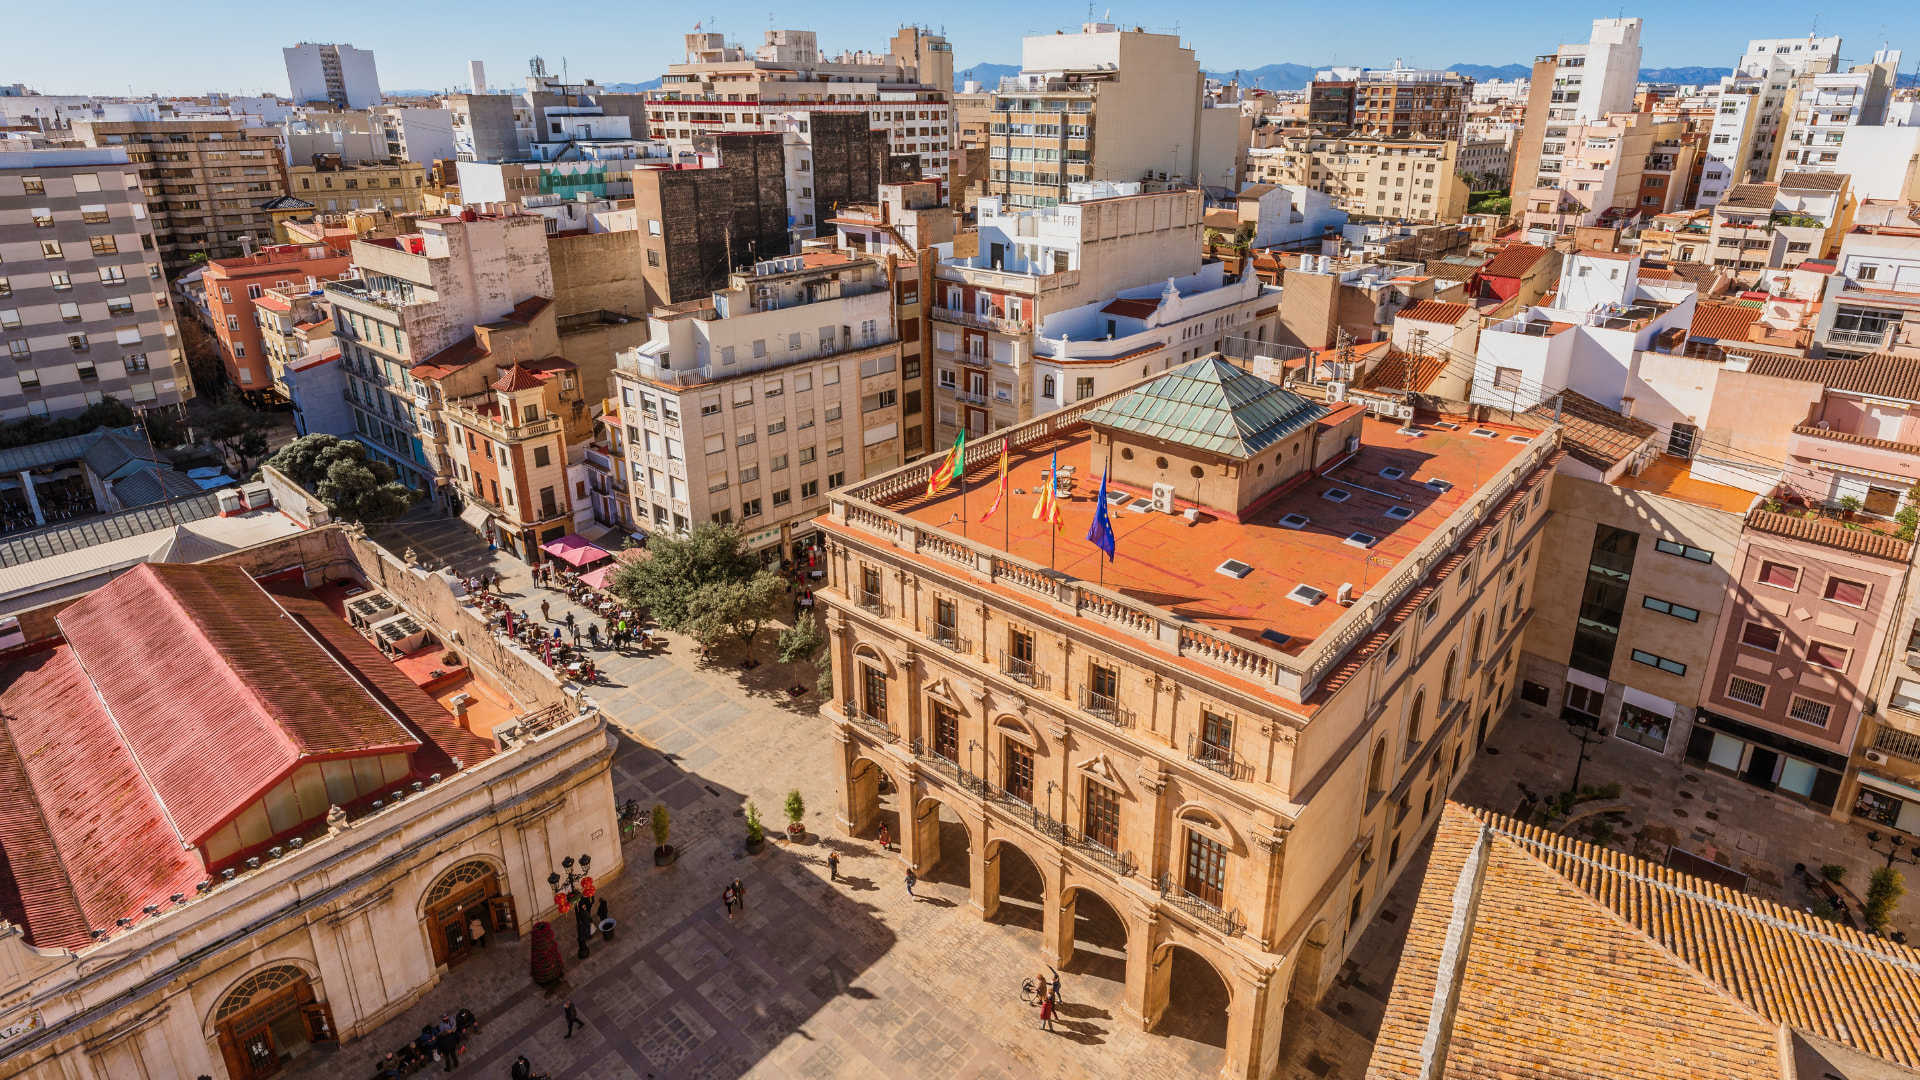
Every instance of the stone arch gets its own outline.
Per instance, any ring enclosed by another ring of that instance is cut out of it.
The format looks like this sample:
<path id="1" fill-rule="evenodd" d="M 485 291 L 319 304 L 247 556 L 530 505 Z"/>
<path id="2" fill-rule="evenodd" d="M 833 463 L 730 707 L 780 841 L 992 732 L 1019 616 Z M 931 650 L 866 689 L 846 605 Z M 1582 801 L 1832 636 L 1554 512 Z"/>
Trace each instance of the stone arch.
<path id="1" fill-rule="evenodd" d="M 996 732 L 1012 734 L 1017 738 L 1023 740 L 1037 753 L 1045 753 L 1047 744 L 1033 724 L 1022 717 L 1010 712 L 1002 712 L 995 716 L 991 728 Z"/>
<path id="2" fill-rule="evenodd" d="M 1420 742 L 1426 707 L 1427 692 L 1424 686 L 1416 690 L 1411 700 L 1407 715 L 1407 742 L 1411 744 Z"/>
<path id="3" fill-rule="evenodd" d="M 877 662 L 881 667 L 884 674 L 891 680 L 897 673 L 896 666 L 891 658 L 882 650 L 868 642 L 859 642 L 853 648 L 852 655 L 855 662 L 869 660 Z"/>
<path id="4" fill-rule="evenodd" d="M 970 887 L 972 878 L 972 854 L 976 841 L 974 826 L 959 811 L 958 806 L 939 796 L 923 795 L 914 803 L 913 819 L 910 825 L 903 823 L 903 828 L 912 828 L 915 840 L 911 858 L 916 873 L 929 881 Z"/>
<path id="5" fill-rule="evenodd" d="M 248 1007 L 251 1003 L 303 981 L 317 988 L 321 982 L 317 965 L 302 958 L 280 958 L 252 968 L 232 981 L 207 1010 L 203 1027 L 208 1038 L 214 1037 L 220 1023 Z"/>
<path id="6" fill-rule="evenodd" d="M 430 908 L 447 897 L 454 888 L 479 878 L 489 871 L 497 875 L 504 886 L 507 878 L 507 871 L 500 857 L 485 853 L 470 853 L 452 857 L 434 876 L 427 888 L 423 889 L 416 903 L 416 918 L 424 918 Z"/>
<path id="7" fill-rule="evenodd" d="M 1062 890 L 1059 906 L 1062 929 L 1060 947 L 1063 967 L 1074 972 L 1102 977 L 1117 982 L 1124 982 L 1127 963 L 1136 935 L 1127 922 L 1126 907 L 1104 891 L 1083 881 L 1074 881 Z"/>
<path id="8" fill-rule="evenodd" d="M 1365 797 L 1371 799 L 1385 791 L 1385 766 L 1387 739 L 1383 737 L 1376 740 L 1369 760 Z"/>
<path id="9" fill-rule="evenodd" d="M 1044 929 L 1049 898 L 1048 875 L 1045 864 L 1023 845 L 1006 836 L 996 836 L 988 841 L 984 854 L 984 880 L 988 887 L 988 911 L 997 921 L 1038 931 Z"/>
<path id="10" fill-rule="evenodd" d="M 1188 827 L 1197 827 L 1234 852 L 1239 853 L 1243 848 L 1235 831 L 1227 821 L 1213 810 L 1198 802 L 1188 802 L 1177 808 L 1173 816 L 1175 820 Z"/>
<path id="11" fill-rule="evenodd" d="M 1322 917 L 1306 933 L 1294 951 L 1293 964 L 1289 988 L 1289 999 L 1310 1006 L 1317 1004 L 1325 982 L 1324 971 L 1326 951 L 1331 935 L 1330 923 Z"/>
<path id="12" fill-rule="evenodd" d="M 1152 1029 L 1161 1034 L 1223 1048 L 1227 1046 L 1229 1019 L 1237 989 L 1232 981 L 1230 964 L 1197 941 L 1182 936 L 1165 939 L 1155 949 L 1151 958 L 1149 1012 L 1153 1019 Z"/>
<path id="13" fill-rule="evenodd" d="M 204 1021 L 204 1035 L 216 1048 L 229 1076 L 242 1078 L 267 1075 L 280 1070 L 285 1062 L 301 1057 L 318 1044 L 337 1044 L 340 1036 L 329 1005 L 318 993 L 319 977 L 316 966 L 302 958 L 279 958 L 254 967 L 230 983 L 209 1008 Z"/>
<path id="14" fill-rule="evenodd" d="M 879 828 L 886 827 L 890 841 L 905 842 L 900 811 L 902 800 L 910 798 L 910 788 L 879 754 L 863 749 L 859 743 L 848 742 L 843 792 L 843 822 L 849 834 L 856 837 L 877 836 Z M 880 780 L 884 777 L 891 790 L 892 808 L 887 805 L 889 793 L 883 790 Z"/>

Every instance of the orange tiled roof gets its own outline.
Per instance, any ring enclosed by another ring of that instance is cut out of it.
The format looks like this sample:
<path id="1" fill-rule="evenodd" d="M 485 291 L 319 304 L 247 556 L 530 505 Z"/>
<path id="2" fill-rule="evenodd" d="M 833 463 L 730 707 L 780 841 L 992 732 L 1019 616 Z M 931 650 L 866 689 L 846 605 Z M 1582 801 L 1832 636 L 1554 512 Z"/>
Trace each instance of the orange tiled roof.
<path id="1" fill-rule="evenodd" d="M 1414 356 L 1394 348 L 1367 372 L 1362 380 L 1361 389 L 1378 391 L 1401 390 L 1417 393 L 1426 393 L 1437 377 L 1449 367 L 1447 361 L 1439 357 L 1429 356 Z"/>
<path id="2" fill-rule="evenodd" d="M 1828 388 L 1849 392 L 1920 401 L 1920 358 L 1875 354 L 1856 360 L 1832 360 L 1767 354 L 1753 356 L 1747 369 L 1750 374 L 1817 383 Z"/>
<path id="3" fill-rule="evenodd" d="M 1532 1075 L 1603 1076 L 1615 1080 L 1666 1080 L 1673 1077 L 1768 1078 L 1790 1075 L 1782 1029 L 1790 1029 L 1908 1068 L 1920 1063 L 1920 952 L 1651 863 L 1450 801 L 1443 811 L 1421 894 L 1369 1072 L 1369 1080 L 1429 1075 L 1456 1078 Z M 1436 1052 L 1445 1065 L 1435 1074 L 1422 1073 L 1425 1060 Z M 1445 1016 L 1433 1015 L 1436 997 L 1448 1002 Z"/>
<path id="4" fill-rule="evenodd" d="M 542 380 L 532 371 L 516 363 L 504 371 L 491 385 L 492 389 L 500 391 L 517 391 L 537 388 L 542 385 Z"/>
<path id="5" fill-rule="evenodd" d="M 1716 339 L 1748 340 L 1749 330 L 1762 314 L 1760 308 L 1738 304 L 1714 303 L 1700 303 L 1696 307 L 1689 333 L 1692 337 Z"/>
<path id="6" fill-rule="evenodd" d="M 1463 303 L 1456 303 L 1434 300 L 1420 300 L 1400 310 L 1396 317 L 1400 319 L 1453 325 L 1458 323 L 1474 310 L 1470 305 Z"/>
<path id="7" fill-rule="evenodd" d="M 1523 244 L 1511 244 L 1494 255 L 1481 269 L 1482 274 L 1498 277 L 1521 277 L 1548 252 L 1546 248 Z"/>
<path id="8" fill-rule="evenodd" d="M 1865 529 L 1850 529 L 1839 523 L 1820 518 L 1796 516 L 1756 509 L 1747 516 L 1747 528 L 1891 561 L 1905 562 L 1911 555 L 1913 544 L 1889 535 Z"/>

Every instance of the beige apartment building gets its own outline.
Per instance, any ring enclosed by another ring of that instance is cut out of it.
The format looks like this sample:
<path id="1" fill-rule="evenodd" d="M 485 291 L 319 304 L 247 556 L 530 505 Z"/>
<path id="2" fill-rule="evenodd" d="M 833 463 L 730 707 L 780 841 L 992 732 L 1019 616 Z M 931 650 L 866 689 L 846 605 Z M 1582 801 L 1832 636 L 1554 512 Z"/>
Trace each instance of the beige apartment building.
<path id="1" fill-rule="evenodd" d="M 1226 1077 L 1274 1076 L 1287 1004 L 1317 1002 L 1511 696 L 1517 639 L 1534 612 L 1533 578 L 1560 432 L 1448 421 L 1406 428 L 1347 404 L 1320 405 L 1211 356 L 976 443 L 967 457 L 974 516 L 985 506 L 1003 444 L 1011 451 L 1013 502 L 1000 521 L 960 523 L 960 488 L 927 498 L 930 458 L 834 492 L 829 513 L 827 611 L 835 695 L 826 709 L 842 745 L 841 827 L 854 838 L 888 827 L 905 868 L 967 884 L 975 916 L 1016 911 L 1044 962 L 1064 967 L 1088 946 L 1124 956 L 1124 1024 L 1192 1026 L 1223 1016 Z M 1085 541 L 1100 478 L 1107 472 L 1116 556 L 1110 563 Z M 1062 495 L 1062 527 L 1031 519 L 1032 493 L 1051 482 Z"/>
<path id="2" fill-rule="evenodd" d="M 1209 108 L 1204 99 L 1204 79 L 1194 55 L 1176 36 L 1121 29 L 1110 23 L 1087 23 L 1078 32 L 1024 37 L 1022 73 L 1002 80 L 993 93 L 987 193 L 1016 208 L 1049 206 L 1067 200 L 1069 185 L 1087 180 L 1234 187 L 1252 123 L 1237 107 Z"/>
<path id="3" fill-rule="evenodd" d="M 75 121 L 72 134 L 89 147 L 123 147 L 139 170 L 147 196 L 161 261 L 169 273 L 179 272 L 198 253 L 214 259 L 237 256 L 273 239 L 273 223 L 261 204 L 288 192 L 281 132 L 274 128 L 250 126 L 245 120 L 228 118 L 137 121 Z"/>
<path id="4" fill-rule="evenodd" d="M 651 339 L 619 354 L 612 380 L 629 475 L 633 522 L 646 529 L 683 531 L 707 521 L 738 526 L 752 549 L 788 546 L 812 530 L 830 489 L 901 463 L 900 343 L 884 260 L 842 251 L 820 251 L 759 262 L 709 299 L 657 309 L 649 318 Z"/>
<path id="5" fill-rule="evenodd" d="M 1276 146 L 1248 151 L 1247 182 L 1262 184 L 1302 184 L 1326 193 L 1352 217 L 1418 222 L 1457 222 L 1466 211 L 1471 191 L 1460 174 L 1459 145 L 1455 140 L 1373 138 L 1305 135 L 1284 138 Z"/>
<path id="6" fill-rule="evenodd" d="M 289 169 L 288 188 L 292 195 L 313 204 L 315 212 L 330 214 L 366 210 L 383 210 L 398 214 L 422 212 L 427 168 L 421 163 L 395 161 L 383 163 L 372 162 L 336 167 L 316 165 L 295 165 Z"/>

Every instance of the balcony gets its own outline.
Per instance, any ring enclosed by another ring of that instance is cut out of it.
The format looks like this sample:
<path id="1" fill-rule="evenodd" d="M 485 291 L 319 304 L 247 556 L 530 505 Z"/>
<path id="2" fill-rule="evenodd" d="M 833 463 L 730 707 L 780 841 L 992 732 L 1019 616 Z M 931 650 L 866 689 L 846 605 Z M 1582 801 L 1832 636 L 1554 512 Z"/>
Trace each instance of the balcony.
<path id="1" fill-rule="evenodd" d="M 1799 425 L 1793 429 L 1789 439 L 1788 454 L 1791 459 L 1845 471 L 1862 471 L 1906 477 L 1920 474 L 1920 445 L 1807 425 Z"/>
<path id="2" fill-rule="evenodd" d="M 888 608 L 880 593 L 875 591 L 862 590 L 858 599 L 859 606 L 870 613 L 884 618 L 888 616 Z"/>
<path id="3" fill-rule="evenodd" d="M 896 742 L 898 737 L 884 719 L 875 717 L 864 711 L 856 700 L 849 699 L 844 703 L 843 710 L 845 718 L 851 723 L 859 726 L 878 736 L 887 742 Z"/>
<path id="4" fill-rule="evenodd" d="M 1920 735 L 1882 726 L 1876 734 L 1873 750 L 1900 758 L 1909 762 L 1920 763 Z"/>
<path id="5" fill-rule="evenodd" d="M 1000 671 L 1005 676 L 1033 688 L 1042 689 L 1048 688 L 1050 681 L 1048 674 L 1039 670 L 1031 658 L 1012 655 L 1003 650 L 1000 655 Z"/>
<path id="6" fill-rule="evenodd" d="M 944 624 L 930 618 L 926 624 L 926 635 L 932 641 L 953 652 L 964 653 L 969 651 L 967 643 L 958 633 L 956 627 Z"/>
<path id="7" fill-rule="evenodd" d="M 1877 330 L 1852 330 L 1832 329 L 1826 334 L 1825 343 L 1830 346 L 1845 349 L 1857 349 L 1867 351 L 1878 351 L 1886 348 L 1892 336 L 1892 326 L 1887 326 Z"/>
<path id="8" fill-rule="evenodd" d="M 1161 897 L 1185 915 L 1229 937 L 1237 936 L 1245 931 L 1246 925 L 1237 910 L 1229 912 L 1173 883 L 1169 875 L 1162 873 L 1157 883 Z"/>
<path id="9" fill-rule="evenodd" d="M 558 416 L 548 415 L 535 420 L 512 424 L 505 422 L 500 415 L 498 404 L 489 393 L 455 400 L 450 405 L 451 418 L 473 430 L 487 435 L 499 441 L 511 443 L 554 434 L 561 430 L 562 422 Z"/>
<path id="10" fill-rule="evenodd" d="M 1230 748 L 1218 746 L 1201 741 L 1195 736 L 1189 736 L 1187 754 L 1189 760 L 1223 776 L 1237 780 L 1250 779 L 1253 772 L 1251 763 L 1240 758 Z"/>
<path id="11" fill-rule="evenodd" d="M 1130 854 L 1116 851 L 1085 835 L 1069 830 L 1068 842 L 1073 849 L 1085 855 L 1117 876 L 1124 877 L 1131 876 L 1138 868 Z"/>
<path id="12" fill-rule="evenodd" d="M 1089 687 L 1083 685 L 1080 689 L 1079 698 L 1079 707 L 1087 714 L 1118 728 L 1130 728 L 1134 726 L 1134 715 L 1132 711 L 1119 704 L 1116 698 L 1094 691 Z"/>
<path id="13" fill-rule="evenodd" d="M 938 320 L 979 329 L 1015 336 L 1030 334 L 1033 329 L 1032 322 L 1022 319 L 1012 319 L 989 315 L 982 315 L 958 309 L 940 307 L 933 310 Z"/>

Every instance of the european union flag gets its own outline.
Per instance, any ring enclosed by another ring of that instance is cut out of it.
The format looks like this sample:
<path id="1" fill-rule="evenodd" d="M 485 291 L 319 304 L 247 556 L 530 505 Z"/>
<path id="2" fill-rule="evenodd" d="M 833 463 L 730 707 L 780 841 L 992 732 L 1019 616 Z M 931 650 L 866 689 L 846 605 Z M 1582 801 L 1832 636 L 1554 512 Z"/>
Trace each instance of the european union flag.
<path id="1" fill-rule="evenodd" d="M 1094 516 L 1086 539 L 1104 552 L 1110 561 L 1115 557 L 1115 537 L 1109 516 L 1108 489 L 1108 481 L 1110 474 L 1110 460 L 1104 470 L 1101 486 L 1098 494 Z"/>

